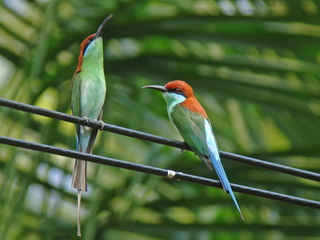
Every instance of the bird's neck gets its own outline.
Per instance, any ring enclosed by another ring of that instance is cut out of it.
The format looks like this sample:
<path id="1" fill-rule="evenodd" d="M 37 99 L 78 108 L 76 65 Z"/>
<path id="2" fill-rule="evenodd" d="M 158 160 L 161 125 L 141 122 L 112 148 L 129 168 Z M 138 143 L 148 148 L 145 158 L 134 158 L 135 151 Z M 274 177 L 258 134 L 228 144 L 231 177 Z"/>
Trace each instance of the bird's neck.
<path id="1" fill-rule="evenodd" d="M 103 47 L 102 40 L 101 38 L 97 38 L 90 44 L 84 54 L 82 63 L 81 70 L 94 69 L 96 68 L 101 69 L 103 66 Z"/>
<path id="2" fill-rule="evenodd" d="M 199 114 L 206 119 L 208 119 L 208 117 L 205 111 L 201 105 L 198 101 L 194 96 L 188 98 L 183 102 L 180 104 L 186 108 L 191 111 Z"/>

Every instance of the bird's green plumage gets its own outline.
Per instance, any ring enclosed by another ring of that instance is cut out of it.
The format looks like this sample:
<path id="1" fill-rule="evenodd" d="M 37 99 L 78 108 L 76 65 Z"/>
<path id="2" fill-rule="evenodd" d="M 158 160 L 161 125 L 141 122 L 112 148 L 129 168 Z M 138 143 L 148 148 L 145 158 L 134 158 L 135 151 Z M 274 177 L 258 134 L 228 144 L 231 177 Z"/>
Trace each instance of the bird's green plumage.
<path id="1" fill-rule="evenodd" d="M 96 33 L 90 35 L 82 41 L 76 71 L 73 78 L 72 85 L 71 106 L 73 115 L 86 118 L 86 119 L 101 120 L 106 92 L 106 86 L 103 62 L 103 47 L 102 36 L 107 22 L 112 17 L 111 13 L 100 25 Z M 80 211 L 81 199 L 81 192 L 87 190 L 87 182 L 86 177 L 87 161 L 76 159 L 73 173 L 71 186 L 78 190 L 78 198 L 77 227 L 78 225 L 77 235 L 81 237 Z M 94 142 L 99 130 L 80 125 L 76 125 L 77 141 L 77 150 L 83 152 L 91 154 Z"/>
<path id="2" fill-rule="evenodd" d="M 81 71 L 76 73 L 73 80 L 72 89 L 71 104 L 73 115 L 81 117 L 84 117 L 95 120 L 100 120 L 105 99 L 106 91 L 106 85 L 103 64 L 103 55 L 102 38 L 98 37 L 91 42 L 84 53 Z M 76 125 L 77 133 L 77 150 L 82 152 L 91 153 L 95 139 L 97 134 L 97 130 L 83 126 Z M 72 186 L 83 191 L 86 191 L 86 161 L 76 160 L 76 162 Z"/>
<path id="3" fill-rule="evenodd" d="M 195 98 L 191 87 L 184 82 L 178 80 L 167 83 L 164 87 L 156 85 L 150 85 L 143 87 L 161 91 L 167 104 L 167 109 L 170 120 L 183 137 L 185 141 L 191 148 L 210 169 L 216 171 L 223 189 L 230 194 L 243 220 L 243 216 L 237 202 L 231 186 L 220 159 L 217 143 L 214 137 L 211 124 L 204 110 Z"/>
<path id="4" fill-rule="evenodd" d="M 189 146 L 191 147 L 195 154 L 197 154 L 210 169 L 213 169 L 212 163 L 208 159 L 210 152 L 206 141 L 205 130 L 205 125 L 204 121 L 208 121 L 203 118 L 199 113 L 192 112 L 180 104 L 176 104 L 176 105 L 172 107 L 172 111 L 169 112 L 169 117 L 171 121 L 178 130 L 181 135 Z"/>
<path id="5" fill-rule="evenodd" d="M 91 119 L 98 119 L 102 109 L 104 103 L 106 91 L 106 87 L 105 78 L 103 67 L 103 57 L 102 38 L 100 37 L 96 39 L 89 45 L 84 54 L 82 66 L 80 72 L 76 73 L 73 80 L 71 104 L 74 116 L 84 116 Z"/>
<path id="6" fill-rule="evenodd" d="M 200 114 L 193 112 L 179 104 L 186 100 L 184 96 L 177 94 L 164 92 L 163 95 L 166 101 L 167 105 L 167 109 L 170 120 L 179 132 L 189 146 L 191 147 L 195 154 L 197 154 L 210 169 L 213 169 L 212 163 L 206 159 L 210 154 L 206 140 L 205 131 L 205 125 L 204 120 L 209 121 L 203 118 Z"/>

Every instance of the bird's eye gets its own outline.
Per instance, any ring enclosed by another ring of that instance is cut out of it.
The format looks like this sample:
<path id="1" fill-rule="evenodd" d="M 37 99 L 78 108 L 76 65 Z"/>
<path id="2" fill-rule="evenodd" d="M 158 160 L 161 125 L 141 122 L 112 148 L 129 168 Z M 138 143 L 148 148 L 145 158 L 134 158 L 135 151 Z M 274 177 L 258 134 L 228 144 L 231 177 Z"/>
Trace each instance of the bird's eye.
<path id="1" fill-rule="evenodd" d="M 172 89 L 172 92 L 179 93 L 181 92 L 179 88 L 176 88 Z"/>
<path id="2" fill-rule="evenodd" d="M 171 92 L 182 95 L 184 93 L 178 88 L 174 88 L 169 91 Z"/>
<path id="3" fill-rule="evenodd" d="M 185 96 L 183 91 L 179 88 L 171 88 L 167 90 L 169 91 L 167 92 L 170 92 L 181 95 Z"/>
<path id="4" fill-rule="evenodd" d="M 91 42 L 92 41 L 88 40 L 85 42 L 85 44 L 83 48 L 83 56 L 85 52 Z"/>

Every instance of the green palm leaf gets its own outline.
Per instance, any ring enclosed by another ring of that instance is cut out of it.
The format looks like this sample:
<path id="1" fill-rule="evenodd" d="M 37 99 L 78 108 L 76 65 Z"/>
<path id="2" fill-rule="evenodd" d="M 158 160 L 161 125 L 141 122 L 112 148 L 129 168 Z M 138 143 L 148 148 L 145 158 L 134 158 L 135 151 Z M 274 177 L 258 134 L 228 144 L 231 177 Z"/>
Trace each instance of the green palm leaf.
<path id="1" fill-rule="evenodd" d="M 221 150 L 234 152 L 316 172 L 320 169 L 318 140 L 320 132 L 319 16 L 320 3 L 314 0 L 240 1 L 115 1 L 29 1 L 21 0 L 18 5 L 15 0 L 0 2 L 0 55 L 0 93 L 3 97 L 63 112 L 70 113 L 70 90 L 71 78 L 76 67 L 79 46 L 84 37 L 94 32 L 102 19 L 113 11 L 114 17 L 105 34 L 105 66 L 108 89 L 103 119 L 106 122 L 171 138 L 182 140 L 170 124 L 161 95 L 142 90 L 141 85 L 162 84 L 175 79 L 182 79 L 192 85 L 198 98 L 207 111 L 213 125 Z M 166 179 L 116 168 L 89 164 L 89 194 L 84 194 L 82 214 L 84 239 L 257 239 L 257 235 L 264 239 L 316 239 L 319 235 L 319 211 L 240 194 L 236 195 L 247 220 L 242 222 L 228 197 L 220 190 Z M 73 159 L 28 151 L 1 145 L 0 150 L 0 239 L 65 239 L 76 238 L 76 193 L 70 187 Z M 166 168 L 207 177 L 216 177 L 193 154 L 110 133 L 102 132 L 98 138 L 93 153 L 149 165 Z M 73 149 L 75 148 L 75 131 L 72 124 L 1 108 L 1 135 Z M 231 182 L 307 198 L 319 201 L 319 184 L 309 181 L 228 161 L 223 161 Z"/>

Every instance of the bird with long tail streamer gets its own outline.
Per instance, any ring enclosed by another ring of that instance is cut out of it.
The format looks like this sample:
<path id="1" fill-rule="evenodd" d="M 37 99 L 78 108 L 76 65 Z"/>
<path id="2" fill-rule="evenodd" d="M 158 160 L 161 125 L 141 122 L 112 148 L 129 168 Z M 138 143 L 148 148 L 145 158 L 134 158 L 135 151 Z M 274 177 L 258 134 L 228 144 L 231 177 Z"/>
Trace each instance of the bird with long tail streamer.
<path id="1" fill-rule="evenodd" d="M 72 80 L 72 85 L 71 106 L 73 115 L 85 118 L 86 120 L 90 119 L 95 120 L 101 120 L 106 93 L 106 84 L 103 61 L 103 44 L 102 37 L 106 24 L 112 16 L 112 14 L 105 19 L 99 27 L 96 33 L 89 36 L 81 43 L 77 67 Z M 82 191 L 87 191 L 87 161 L 76 159 L 73 174 L 71 186 L 78 190 L 77 235 L 81 236 L 80 214 L 81 194 Z M 88 127 L 80 125 L 76 125 L 76 133 L 77 151 L 91 154 L 98 130 Z"/>

